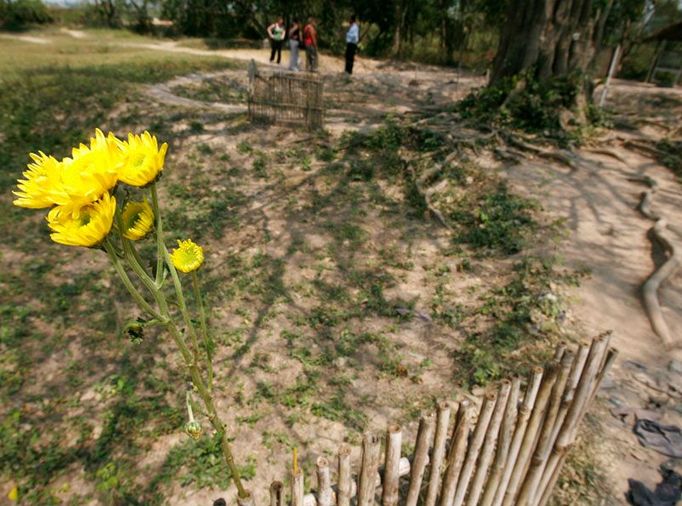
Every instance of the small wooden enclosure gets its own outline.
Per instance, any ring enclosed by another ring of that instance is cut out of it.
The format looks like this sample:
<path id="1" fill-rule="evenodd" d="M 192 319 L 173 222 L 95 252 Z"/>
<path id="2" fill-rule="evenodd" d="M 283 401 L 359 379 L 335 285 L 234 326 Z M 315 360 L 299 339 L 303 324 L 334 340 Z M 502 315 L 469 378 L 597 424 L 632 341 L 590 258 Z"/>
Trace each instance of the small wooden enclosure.
<path id="1" fill-rule="evenodd" d="M 316 463 L 317 486 L 313 493 L 305 494 L 303 473 L 294 456 L 294 465 L 289 482 L 291 506 L 370 506 L 378 502 L 385 506 L 518 506 L 542 506 L 547 504 L 568 452 L 575 440 L 579 425 L 618 353 L 609 347 L 610 334 L 605 334 L 571 352 L 563 345 L 558 345 L 553 361 L 543 368 L 537 367 L 524 386 L 519 378 L 505 381 L 486 392 L 480 403 L 465 399 L 457 403 L 442 402 L 435 413 L 421 417 L 412 456 L 401 456 L 403 434 L 400 426 L 392 425 L 387 428 L 382 451 L 381 438 L 372 433 L 366 433 L 363 438 L 361 458 L 355 474 L 352 470 L 350 446 L 340 446 L 336 459 L 319 458 Z M 276 480 L 270 487 L 270 506 L 285 506 L 287 502 L 282 482 Z"/>
<path id="2" fill-rule="evenodd" d="M 258 122 L 300 125 L 310 130 L 323 128 L 324 124 L 323 89 L 323 83 L 319 76 L 313 74 L 286 72 L 264 73 L 259 70 L 253 59 L 249 65 L 248 115 L 251 122 Z"/>

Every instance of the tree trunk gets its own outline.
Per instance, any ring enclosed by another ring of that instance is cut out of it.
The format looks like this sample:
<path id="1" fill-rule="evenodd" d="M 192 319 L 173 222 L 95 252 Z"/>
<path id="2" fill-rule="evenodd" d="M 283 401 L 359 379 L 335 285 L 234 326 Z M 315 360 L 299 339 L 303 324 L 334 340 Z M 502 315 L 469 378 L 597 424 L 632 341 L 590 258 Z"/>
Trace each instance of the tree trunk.
<path id="1" fill-rule="evenodd" d="M 490 79 L 490 85 L 497 84 L 501 79 L 517 75 L 527 71 L 531 73 L 529 77 L 541 80 L 568 75 L 576 71 L 584 73 L 592 59 L 594 51 L 593 45 L 595 26 L 595 20 L 592 14 L 592 0 L 512 0 L 509 7 L 507 22 L 502 32 Z"/>

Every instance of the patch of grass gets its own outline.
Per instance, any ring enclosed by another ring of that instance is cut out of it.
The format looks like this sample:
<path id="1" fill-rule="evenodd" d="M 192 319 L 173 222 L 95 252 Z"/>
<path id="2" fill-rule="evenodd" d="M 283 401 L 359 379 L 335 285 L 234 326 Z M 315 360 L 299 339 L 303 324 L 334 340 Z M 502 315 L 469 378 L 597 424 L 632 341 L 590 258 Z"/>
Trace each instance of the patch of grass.
<path id="1" fill-rule="evenodd" d="M 105 126 L 109 122 L 107 114 L 118 103 L 136 93 L 135 85 L 163 81 L 175 75 L 203 69 L 229 67 L 229 62 L 210 59 L 190 60 L 161 58 L 155 61 L 137 63 L 133 61 L 114 65 L 96 65 L 73 67 L 46 66 L 22 70 L 0 78 L 0 86 L 4 90 L 0 97 L 0 189 L 4 191 L 13 183 L 28 160 L 27 153 L 41 150 L 59 157 L 68 155 L 71 147 L 87 140 L 93 133 L 95 127 Z"/>
<path id="2" fill-rule="evenodd" d="M 317 402 L 312 405 L 311 411 L 314 415 L 334 421 L 342 421 L 345 425 L 358 431 L 364 430 L 367 422 L 367 418 L 362 412 L 358 411 L 346 403 L 342 395 L 339 393 L 326 402 Z"/>
<path id="3" fill-rule="evenodd" d="M 538 226 L 531 212 L 539 207 L 535 203 L 511 193 L 505 184 L 499 183 L 496 188 L 481 194 L 472 193 L 470 198 L 462 199 L 450 214 L 451 218 L 462 227 L 457 239 L 487 253 L 499 252 L 507 255 L 516 254 L 524 249 L 532 237 Z"/>
<path id="4" fill-rule="evenodd" d="M 247 91 L 241 83 L 234 79 L 220 78 L 212 78 L 210 79 L 205 79 L 196 84 L 178 86 L 174 87 L 172 91 L 179 96 L 196 100 L 208 102 L 216 102 L 232 104 L 238 104 L 246 102 Z"/>
<path id="5" fill-rule="evenodd" d="M 561 334 L 560 326 L 565 315 L 564 302 L 558 287 L 562 285 L 577 286 L 585 273 L 562 268 L 556 257 L 526 257 L 515 264 L 512 278 L 505 286 L 486 292 L 481 305 L 474 311 L 478 315 L 484 315 L 491 323 L 485 331 L 469 333 L 463 346 L 455 355 L 458 366 L 457 378 L 467 384 L 484 384 L 510 374 L 523 375 L 529 373 L 531 366 L 547 358 L 546 354 Z M 517 351 L 522 347 L 526 350 L 521 355 Z"/>
<path id="6" fill-rule="evenodd" d="M 203 436 L 197 442 L 189 439 L 177 445 L 171 449 L 163 465 L 161 472 L 153 484 L 153 489 L 161 483 L 177 480 L 183 487 L 191 485 L 198 489 L 212 487 L 226 489 L 232 481 L 230 472 L 224 462 L 220 445 L 221 437 L 218 433 L 213 436 Z M 254 457 L 249 457 L 240 469 L 240 477 L 244 480 L 252 479 L 255 475 L 256 463 Z"/>
<path id="7" fill-rule="evenodd" d="M 656 147 L 662 154 L 658 156 L 658 161 L 663 165 L 669 168 L 676 176 L 682 182 L 682 140 L 662 139 L 656 145 Z"/>

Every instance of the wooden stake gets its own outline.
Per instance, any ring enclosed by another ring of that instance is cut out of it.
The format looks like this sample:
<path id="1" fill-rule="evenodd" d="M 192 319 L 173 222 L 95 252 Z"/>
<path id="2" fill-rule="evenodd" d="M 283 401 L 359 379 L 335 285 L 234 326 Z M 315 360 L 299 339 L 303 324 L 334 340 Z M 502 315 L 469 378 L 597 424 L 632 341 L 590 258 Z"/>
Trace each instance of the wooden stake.
<path id="1" fill-rule="evenodd" d="M 318 485 L 317 496 L 317 502 L 318 506 L 332 506 L 333 498 L 333 494 L 331 484 L 330 470 L 328 461 L 325 457 L 321 456 L 317 460 L 316 465 Z"/>
<path id="2" fill-rule="evenodd" d="M 304 476 L 302 470 L 299 469 L 297 473 L 292 475 L 291 488 L 292 506 L 304 506 Z"/>
<path id="3" fill-rule="evenodd" d="M 379 459 L 380 446 L 378 438 L 372 433 L 365 433 L 363 438 L 362 449 L 363 449 L 361 467 L 358 489 L 358 506 L 370 506 L 374 504 L 374 498 L 376 491 L 376 476 L 378 467 Z"/>
<path id="4" fill-rule="evenodd" d="M 578 383 L 587 360 L 590 347 L 589 345 L 580 345 L 576 354 L 567 385 L 563 396 L 562 401 L 552 433 L 550 447 L 550 451 L 554 446 L 558 433 L 565 418 L 568 410 L 573 400 Z M 551 477 L 551 473 L 545 472 L 548 462 L 544 463 L 543 476 L 538 490 L 543 490 Z"/>
<path id="5" fill-rule="evenodd" d="M 446 463 L 446 470 L 442 486 L 440 506 L 451 506 L 454 500 L 457 487 L 458 480 L 467 450 L 470 424 L 472 416 L 473 407 L 468 400 L 464 400 L 459 403 L 456 422 L 453 431 Z"/>
<path id="6" fill-rule="evenodd" d="M 558 463 L 553 463 L 553 470 L 551 474 L 547 479 L 543 481 L 542 487 L 538 491 L 536 495 L 536 502 L 538 506 L 543 506 L 548 502 L 560 473 L 562 467 L 567 455 L 569 447 L 562 448 L 555 448 L 555 451 L 558 456 Z M 618 351 L 614 349 L 610 349 L 607 354 L 602 367 L 602 370 L 598 373 L 591 396 L 585 408 L 589 407 L 603 379 L 610 369 L 618 355 Z M 545 468 L 545 474 L 550 468 L 549 464 Z M 581 418 L 585 415 L 586 411 L 583 411 Z M 575 441 L 575 433 L 572 440 Z M 577 430 L 577 425 L 574 430 Z M 554 457 L 555 453 L 551 455 Z"/>
<path id="7" fill-rule="evenodd" d="M 495 496 L 503 470 L 503 467 L 507 459 L 512 438 L 517 415 L 520 392 L 520 379 L 516 378 L 512 380 L 509 398 L 506 406 L 498 439 L 497 449 L 480 505 L 483 506 L 490 506 Z"/>
<path id="8" fill-rule="evenodd" d="M 453 505 L 459 506 L 463 503 L 469 483 L 472 474 L 481 449 L 496 402 L 497 396 L 497 392 L 492 390 L 488 390 L 485 395 L 472 438 L 467 450 L 465 459 L 459 477 Z"/>
<path id="9" fill-rule="evenodd" d="M 351 463 L 350 459 L 351 455 L 351 448 L 347 445 L 342 445 L 339 450 L 338 455 L 338 476 L 337 499 L 337 506 L 350 506 L 351 488 Z"/>
<path id="10" fill-rule="evenodd" d="M 519 411 L 513 437 L 507 459 L 504 465 L 504 470 L 494 499 L 492 503 L 495 506 L 502 504 L 506 490 L 517 460 L 520 449 L 530 416 L 534 406 L 535 402 L 543 376 L 543 369 L 537 366 L 533 371 L 533 375 L 525 393 L 524 401 Z"/>
<path id="11" fill-rule="evenodd" d="M 282 482 L 278 481 L 273 481 L 270 486 L 270 506 L 284 506 L 282 500 L 282 496 L 283 486 Z"/>
<path id="12" fill-rule="evenodd" d="M 543 489 L 541 485 L 538 495 L 554 485 L 551 481 L 557 479 L 560 465 L 564 460 L 567 449 L 572 442 L 575 427 L 584 412 L 584 408 L 592 392 L 597 374 L 610 339 L 610 334 L 603 334 L 592 341 L 588 356 L 573 397 L 557 435 L 552 452 L 546 464 L 544 474 L 546 483 Z"/>
<path id="13" fill-rule="evenodd" d="M 441 481 L 441 473 L 445 450 L 450 414 L 450 407 L 448 403 L 443 402 L 438 405 L 435 439 L 431 461 L 430 471 L 427 495 L 423 506 L 434 506 L 438 494 Z"/>
<path id="14" fill-rule="evenodd" d="M 399 469 L 402 441 L 402 434 L 400 426 L 396 425 L 390 425 L 387 430 L 386 441 L 386 448 L 383 481 L 382 502 L 384 506 L 397 506 L 399 498 L 398 492 L 399 490 Z"/>
<path id="15" fill-rule="evenodd" d="M 560 407 L 563 394 L 569 377 L 569 373 L 574 361 L 573 353 L 567 352 L 563 356 L 557 377 L 551 392 L 546 414 L 539 433 L 537 442 L 529 468 L 520 490 L 518 500 L 515 504 L 520 505 L 531 504 L 540 483 L 547 459 L 551 450 L 552 435 Z"/>
<path id="16" fill-rule="evenodd" d="M 510 380 L 504 380 L 501 384 L 498 392 L 497 399 L 490 423 L 486 432 L 484 443 L 482 448 L 474 477 L 470 487 L 467 503 L 468 506 L 476 506 L 483 491 L 483 488 L 490 464 L 493 458 L 495 447 L 497 443 L 501 422 L 505 412 L 512 385 Z"/>
<path id="17" fill-rule="evenodd" d="M 416 506 L 420 491 L 424 473 L 428 459 L 428 453 L 433 436 L 435 421 L 433 414 L 422 418 L 421 417 L 418 431 L 416 445 L 413 456 L 409 487 L 407 496 L 405 506 Z M 343 505 L 339 504 L 338 506 L 348 506 L 347 504 Z"/>
<path id="18" fill-rule="evenodd" d="M 557 377 L 558 369 L 557 364 L 551 364 L 546 369 L 544 377 L 524 436 L 519 453 L 516 460 L 515 467 L 508 484 L 503 505 L 506 506 L 512 506 L 516 498 L 520 483 L 526 471 L 526 467 L 535 443 L 537 434 L 545 414 L 550 395 Z"/>

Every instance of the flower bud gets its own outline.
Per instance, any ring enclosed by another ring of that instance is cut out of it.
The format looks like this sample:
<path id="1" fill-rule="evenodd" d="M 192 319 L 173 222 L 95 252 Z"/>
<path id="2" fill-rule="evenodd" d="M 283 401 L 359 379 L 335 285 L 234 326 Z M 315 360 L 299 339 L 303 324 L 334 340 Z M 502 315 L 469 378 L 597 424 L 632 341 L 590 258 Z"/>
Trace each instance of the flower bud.
<path id="1" fill-rule="evenodd" d="M 193 420 L 186 423 L 184 429 L 186 434 L 196 441 L 201 437 L 202 432 L 202 428 L 199 422 Z"/>

